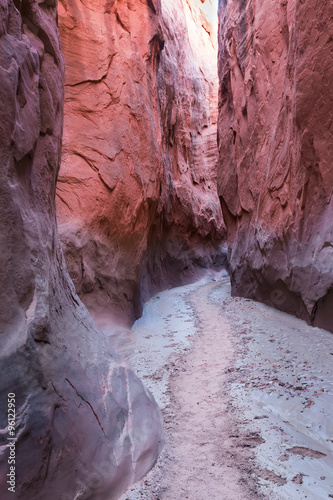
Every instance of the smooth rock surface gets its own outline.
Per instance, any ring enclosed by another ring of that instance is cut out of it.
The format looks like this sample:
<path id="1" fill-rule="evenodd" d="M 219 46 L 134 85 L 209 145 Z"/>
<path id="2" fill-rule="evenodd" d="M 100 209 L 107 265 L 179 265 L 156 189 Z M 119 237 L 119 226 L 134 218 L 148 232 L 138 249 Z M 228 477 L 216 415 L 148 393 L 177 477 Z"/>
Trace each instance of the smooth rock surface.
<path id="1" fill-rule="evenodd" d="M 0 329 L 1 355 L 0 360 L 1 386 L 0 499 L 18 498 L 26 500 L 115 499 L 124 488 L 145 474 L 153 465 L 161 449 L 163 439 L 160 414 L 154 399 L 134 374 L 111 352 L 108 341 L 96 327 L 77 295 L 67 273 L 62 252 L 59 248 L 55 214 L 55 188 L 60 161 L 63 114 L 64 65 L 59 46 L 56 2 L 38 3 L 33 0 L 16 1 L 0 0 L 0 147 L 1 157 L 0 180 Z M 8 393 L 15 393 L 16 416 L 15 443 L 16 493 L 8 491 L 9 464 L 7 399 Z"/>
<path id="2" fill-rule="evenodd" d="M 219 96 L 219 151 L 218 188 L 229 239 L 229 255 L 233 294 L 254 298 L 301 317 L 311 324 L 333 331 L 333 198 L 333 123 L 332 119 L 333 91 L 333 51 L 332 24 L 333 6 L 331 2 L 324 2 L 287 0 L 278 2 L 262 1 L 234 2 L 220 1 L 219 60 L 220 91 Z"/>
<path id="3" fill-rule="evenodd" d="M 115 1 L 107 4 L 89 0 L 85 2 L 60 0 L 59 21 L 66 68 L 64 147 L 57 193 L 57 211 L 61 238 L 70 275 L 80 296 L 96 317 L 107 311 L 113 319 L 131 322 L 140 314 L 143 301 L 160 289 L 191 279 L 203 267 L 211 265 L 220 254 L 219 246 L 225 233 L 216 190 L 217 146 L 216 142 L 217 98 L 216 40 L 212 27 L 195 1 Z"/>

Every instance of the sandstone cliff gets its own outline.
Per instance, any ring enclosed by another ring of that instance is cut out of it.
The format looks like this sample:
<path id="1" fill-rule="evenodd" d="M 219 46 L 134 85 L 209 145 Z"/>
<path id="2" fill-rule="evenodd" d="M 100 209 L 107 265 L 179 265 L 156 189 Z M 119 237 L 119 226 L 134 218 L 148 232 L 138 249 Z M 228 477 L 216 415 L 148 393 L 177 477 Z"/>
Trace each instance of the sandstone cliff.
<path id="1" fill-rule="evenodd" d="M 67 273 L 58 241 L 55 214 L 55 188 L 60 159 L 63 112 L 63 60 L 59 47 L 56 0 L 41 4 L 34 0 L 0 0 L 0 147 L 1 157 L 0 180 L 0 262 L 1 416 L 0 495 L 2 499 L 15 497 L 30 500 L 89 498 L 100 499 L 115 498 L 124 487 L 147 472 L 158 456 L 162 439 L 160 414 L 155 401 L 134 374 L 118 361 L 77 296 Z M 9 464 L 7 399 L 8 393 L 15 393 L 16 417 L 15 444 L 16 494 L 8 491 Z"/>
<path id="2" fill-rule="evenodd" d="M 218 184 L 221 203 L 228 232 L 231 273 L 233 293 L 263 301 L 305 319 L 310 323 L 333 331 L 333 166 L 332 162 L 333 154 L 333 49 L 332 26 L 333 4 L 328 2 L 286 0 L 277 2 L 255 0 L 234 2 L 222 0 L 219 9 L 220 24 L 219 35 L 219 153 Z"/>
<path id="3" fill-rule="evenodd" d="M 66 66 L 65 117 L 63 157 L 57 192 L 57 210 L 61 238 L 69 271 L 80 296 L 93 313 L 109 311 L 113 316 L 132 321 L 140 314 L 142 301 L 156 291 L 192 278 L 197 270 L 212 263 L 219 253 L 219 245 L 224 234 L 216 190 L 216 162 L 217 158 L 216 131 L 217 88 L 216 45 L 211 27 L 194 1 L 176 0 L 172 2 L 121 0 L 103 3 L 90 0 L 85 2 L 61 0 L 59 15 L 61 37 Z"/>

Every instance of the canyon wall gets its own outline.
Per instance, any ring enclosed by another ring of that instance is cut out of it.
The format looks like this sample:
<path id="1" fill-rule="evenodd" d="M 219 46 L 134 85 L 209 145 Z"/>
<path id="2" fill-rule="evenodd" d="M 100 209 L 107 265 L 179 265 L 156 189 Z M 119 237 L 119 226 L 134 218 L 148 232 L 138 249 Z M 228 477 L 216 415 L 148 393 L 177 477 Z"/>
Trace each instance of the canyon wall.
<path id="1" fill-rule="evenodd" d="M 116 320 L 131 322 L 141 313 L 142 302 L 158 290 L 192 279 L 200 269 L 216 263 L 221 257 L 219 246 L 224 236 L 224 228 L 216 190 L 216 163 L 217 91 L 216 44 L 212 27 L 195 1 L 119 0 L 109 2 L 60 0 L 59 23 L 66 68 L 65 113 L 63 155 L 57 191 L 57 212 L 60 234 L 70 275 L 81 298 L 96 317 L 107 311 Z"/>
<path id="2" fill-rule="evenodd" d="M 219 75 L 220 82 L 218 135 L 219 149 L 218 188 L 229 240 L 229 259 L 233 293 L 262 301 L 305 319 L 309 323 L 333 331 L 333 131 L 333 40 L 332 33 L 333 3 L 326 2 L 286 0 L 274 2 L 253 0 L 232 1 L 222 0 L 219 7 Z"/>
<path id="3" fill-rule="evenodd" d="M 2 499 L 17 498 L 26 500 L 113 499 L 127 486 L 144 475 L 154 464 L 162 445 L 161 417 L 154 399 L 132 372 L 123 365 L 111 351 L 106 339 L 93 323 L 70 281 L 58 241 L 55 214 L 55 189 L 60 160 L 63 117 L 64 62 L 60 51 L 57 23 L 57 2 L 38 3 L 34 0 L 0 0 L 0 147 L 1 157 L 0 180 L 0 331 L 1 353 L 0 360 L 1 382 L 0 495 Z M 7 413 L 7 406 L 16 408 L 16 426 L 9 425 L 12 413 Z"/>

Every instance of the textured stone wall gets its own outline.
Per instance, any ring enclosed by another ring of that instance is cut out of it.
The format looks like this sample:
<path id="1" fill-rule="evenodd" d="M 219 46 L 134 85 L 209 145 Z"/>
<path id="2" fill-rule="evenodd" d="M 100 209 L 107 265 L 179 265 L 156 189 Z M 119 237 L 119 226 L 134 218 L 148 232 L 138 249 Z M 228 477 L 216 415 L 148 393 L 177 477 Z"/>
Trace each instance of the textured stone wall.
<path id="1" fill-rule="evenodd" d="M 62 44 L 66 65 L 65 116 L 63 157 L 57 192 L 57 209 L 61 238 L 69 271 L 79 294 L 96 317 L 107 310 L 114 319 L 132 321 L 140 314 L 142 302 L 157 290 L 192 279 L 198 270 L 213 263 L 219 253 L 219 245 L 224 235 L 221 213 L 216 192 L 216 168 L 217 152 L 216 137 L 217 81 L 216 58 L 212 29 L 193 2 L 178 0 L 170 2 L 122 0 L 101 3 L 91 0 L 85 2 L 61 0 L 59 18 Z M 199 24 L 193 21 L 200 16 Z"/>
<path id="2" fill-rule="evenodd" d="M 303 318 L 310 323 L 333 331 L 333 204 L 332 200 L 333 178 L 333 88 L 331 84 L 333 77 L 332 3 L 325 2 L 286 0 L 277 2 L 250 0 L 238 1 L 222 0 L 219 9 L 220 28 L 219 33 L 219 152 L 218 187 L 229 240 L 229 255 L 233 293 L 257 299 Z"/>
<path id="3" fill-rule="evenodd" d="M 161 54 L 158 76 L 158 97 L 162 135 L 161 150 L 162 178 L 159 211 L 152 225 L 146 260 L 148 272 L 143 282 L 150 284 L 150 290 L 155 291 L 162 285 L 166 286 L 175 285 L 180 282 L 181 274 L 191 276 L 196 266 L 207 267 L 220 258 L 219 245 L 224 237 L 224 226 L 216 190 L 217 137 L 217 96 L 218 90 L 217 63 L 217 45 L 216 28 L 212 25 L 194 0 L 174 0 L 170 2 L 163 1 L 161 12 L 165 42 L 165 46 Z"/>
<path id="4" fill-rule="evenodd" d="M 113 499 L 133 481 L 144 475 L 155 462 L 163 441 L 160 414 L 154 399 L 132 372 L 123 365 L 110 350 L 108 342 L 94 324 L 77 295 L 67 273 L 62 252 L 59 248 L 55 214 L 55 189 L 60 162 L 64 91 L 64 65 L 59 46 L 56 2 L 38 3 L 33 0 L 14 1 L 0 0 L 0 139 L 0 326 L 1 416 L 0 495 L 2 499 L 17 498 L 28 500 L 64 500 L 76 498 Z M 15 393 L 16 417 L 16 494 L 8 491 L 9 464 L 7 400 L 8 393 Z"/>

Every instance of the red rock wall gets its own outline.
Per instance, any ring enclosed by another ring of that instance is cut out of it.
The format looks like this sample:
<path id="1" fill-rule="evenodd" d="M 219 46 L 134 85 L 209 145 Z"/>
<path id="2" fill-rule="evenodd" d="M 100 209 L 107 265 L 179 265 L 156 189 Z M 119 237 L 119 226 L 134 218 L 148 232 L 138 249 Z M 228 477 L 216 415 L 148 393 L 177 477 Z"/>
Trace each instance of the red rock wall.
<path id="1" fill-rule="evenodd" d="M 0 495 L 1 499 L 16 498 L 27 500 L 64 500 L 76 498 L 114 499 L 133 481 L 143 476 L 155 462 L 163 440 L 160 414 L 154 399 L 132 372 L 118 361 L 105 338 L 93 323 L 87 311 L 80 301 L 69 278 L 58 241 L 55 213 L 55 188 L 60 162 L 64 91 L 64 65 L 60 50 L 57 23 L 57 1 L 39 3 L 33 0 L 0 0 L 0 243 L 0 370 L 1 374 L 0 397 L 2 410 L 0 414 Z M 9 464 L 9 433 L 7 407 L 9 393 L 14 393 L 16 411 L 15 444 L 15 463 Z M 8 490 L 9 465 L 15 466 L 15 493 Z"/>
<path id="2" fill-rule="evenodd" d="M 229 240 L 229 254 L 233 293 L 257 299 L 303 318 L 313 324 L 333 331 L 333 203 L 332 199 L 333 181 L 333 73 L 332 2 L 324 2 L 287 0 L 279 2 L 263 1 L 232 1 L 222 0 L 219 9 L 220 28 L 219 33 L 219 152 L 218 187 Z"/>
<path id="3" fill-rule="evenodd" d="M 196 268 L 209 265 L 216 257 L 223 234 L 221 214 L 216 193 L 216 129 L 217 87 L 216 50 L 203 20 L 194 26 L 193 16 L 200 16 L 197 8 L 182 0 L 170 2 L 122 0 L 102 3 L 91 0 L 85 2 L 61 0 L 59 16 L 61 37 L 66 65 L 65 117 L 63 157 L 57 192 L 57 207 L 61 238 L 70 274 L 81 297 L 95 314 L 107 310 L 115 317 L 126 318 L 130 323 L 140 313 L 142 301 L 157 290 L 193 277 Z"/>

